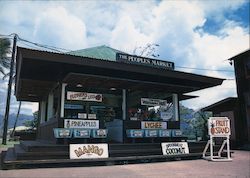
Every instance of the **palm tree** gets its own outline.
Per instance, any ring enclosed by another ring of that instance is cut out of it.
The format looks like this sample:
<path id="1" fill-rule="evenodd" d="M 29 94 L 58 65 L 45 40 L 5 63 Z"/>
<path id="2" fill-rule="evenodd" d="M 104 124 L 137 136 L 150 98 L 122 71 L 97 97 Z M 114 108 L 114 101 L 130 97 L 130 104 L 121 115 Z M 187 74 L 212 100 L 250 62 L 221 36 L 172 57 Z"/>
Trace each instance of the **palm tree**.
<path id="1" fill-rule="evenodd" d="M 11 44 L 10 40 L 7 38 L 0 38 L 0 73 L 1 73 L 5 76 L 4 68 L 5 69 L 6 69 L 10 68 L 10 57 L 6 56 L 9 54 L 11 50 L 11 46 L 10 46 Z"/>
<path id="2" fill-rule="evenodd" d="M 9 76 L 10 76 L 10 72 L 5 73 L 4 69 L 10 69 L 10 65 L 11 59 L 8 55 L 11 51 L 11 43 L 9 39 L 7 38 L 0 38 L 0 73 L 4 74 L 3 75 L 3 80 Z M 11 134 L 11 137 L 15 136 L 14 135 L 17 122 L 17 120 L 18 120 L 21 108 L 21 102 L 20 100 L 15 122 L 14 127 Z"/>

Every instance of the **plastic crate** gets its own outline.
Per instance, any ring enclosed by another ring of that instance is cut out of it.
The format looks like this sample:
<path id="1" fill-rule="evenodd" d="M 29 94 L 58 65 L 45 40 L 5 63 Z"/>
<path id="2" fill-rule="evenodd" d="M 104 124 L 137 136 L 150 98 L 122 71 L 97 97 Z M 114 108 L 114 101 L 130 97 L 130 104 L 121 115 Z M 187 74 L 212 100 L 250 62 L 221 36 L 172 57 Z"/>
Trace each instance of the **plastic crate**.
<path id="1" fill-rule="evenodd" d="M 108 130 L 106 129 L 93 129 L 92 132 L 91 136 L 94 138 L 107 138 Z"/>
<path id="2" fill-rule="evenodd" d="M 72 136 L 72 129 L 64 128 L 55 128 L 53 129 L 55 138 L 71 138 Z"/>
<path id="3" fill-rule="evenodd" d="M 148 137 L 158 137 L 158 130 L 149 129 L 145 129 L 144 131 L 145 135 L 143 136 Z"/>
<path id="4" fill-rule="evenodd" d="M 89 129 L 74 129 L 73 133 L 73 137 L 76 138 L 90 138 L 91 132 L 91 130 Z"/>
<path id="5" fill-rule="evenodd" d="M 163 130 L 159 130 L 159 137 L 171 137 L 171 130 L 165 130 L 161 129 Z"/>
<path id="6" fill-rule="evenodd" d="M 182 131 L 180 130 L 172 130 L 172 137 L 182 137 Z"/>
<path id="7" fill-rule="evenodd" d="M 138 129 L 130 129 L 126 130 L 127 137 L 132 138 L 140 138 L 144 137 L 144 130 Z"/>

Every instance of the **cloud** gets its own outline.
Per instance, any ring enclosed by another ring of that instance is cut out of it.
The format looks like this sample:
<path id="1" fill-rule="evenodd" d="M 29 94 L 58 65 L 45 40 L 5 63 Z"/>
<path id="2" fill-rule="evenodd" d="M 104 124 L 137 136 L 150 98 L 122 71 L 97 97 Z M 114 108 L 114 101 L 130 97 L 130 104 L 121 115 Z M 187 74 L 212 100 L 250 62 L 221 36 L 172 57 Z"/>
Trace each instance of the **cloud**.
<path id="1" fill-rule="evenodd" d="M 41 41 L 44 39 L 49 39 L 46 44 L 50 43 L 50 45 L 59 46 L 64 48 L 73 49 L 85 48 L 87 44 L 86 43 L 86 29 L 85 25 L 79 18 L 68 13 L 68 12 L 64 7 L 58 6 L 60 7 L 50 8 L 46 9 L 41 15 L 37 17 L 35 24 L 35 27 L 33 35 L 36 40 Z"/>
<path id="2" fill-rule="evenodd" d="M 1 26 L 0 33 L 5 34 L 15 32 L 27 40 L 69 49 L 80 49 L 93 46 L 105 44 L 124 51 L 132 53 L 135 48 L 140 46 L 144 46 L 148 43 L 156 43 L 160 45 L 156 52 L 160 54 L 160 59 L 173 61 L 178 66 L 183 66 L 193 68 L 206 68 L 216 70 L 220 69 L 229 70 L 233 70 L 233 67 L 228 64 L 227 59 L 249 48 L 249 26 L 243 26 L 239 23 L 227 18 L 226 13 L 232 13 L 248 2 L 243 0 L 231 1 L 224 0 L 216 2 L 212 0 L 206 1 L 107 1 L 64 1 L 59 3 L 56 1 L 40 1 L 4 2 L 0 2 L 0 20 Z M 197 108 L 207 105 L 214 101 L 230 96 L 236 96 L 235 85 L 233 81 L 225 81 L 221 86 L 200 91 L 194 94 L 200 95 L 202 97 L 185 102 L 186 106 L 190 107 Z M 216 77 L 225 78 L 234 78 L 234 73 L 228 72 L 211 71 L 177 68 L 179 70 Z M 214 33 L 206 30 L 205 26 L 207 21 L 210 20 L 216 21 L 220 28 Z M 29 107 L 27 104 L 23 107 Z"/>

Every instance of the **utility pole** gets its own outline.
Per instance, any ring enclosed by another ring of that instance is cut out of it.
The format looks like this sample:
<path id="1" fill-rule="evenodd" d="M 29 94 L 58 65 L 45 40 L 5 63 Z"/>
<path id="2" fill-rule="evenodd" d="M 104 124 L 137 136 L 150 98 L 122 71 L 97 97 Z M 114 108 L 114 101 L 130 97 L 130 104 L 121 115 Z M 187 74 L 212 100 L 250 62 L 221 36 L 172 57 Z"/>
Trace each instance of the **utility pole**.
<path id="1" fill-rule="evenodd" d="M 2 144 L 5 145 L 6 145 L 7 137 L 8 122 L 9 116 L 10 101 L 11 97 L 11 93 L 13 77 L 13 71 L 15 59 L 16 44 L 17 38 L 17 34 L 15 34 L 14 37 L 13 43 L 12 56 L 10 68 L 10 73 L 8 85 L 8 90 L 6 102 L 6 107 L 4 120 L 3 137 Z"/>

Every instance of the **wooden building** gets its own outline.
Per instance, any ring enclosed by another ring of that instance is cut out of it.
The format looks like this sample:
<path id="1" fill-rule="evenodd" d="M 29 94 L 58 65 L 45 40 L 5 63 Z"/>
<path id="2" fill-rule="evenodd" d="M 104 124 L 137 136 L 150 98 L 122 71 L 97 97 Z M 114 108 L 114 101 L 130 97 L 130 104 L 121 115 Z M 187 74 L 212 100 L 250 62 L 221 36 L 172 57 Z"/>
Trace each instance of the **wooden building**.
<path id="1" fill-rule="evenodd" d="M 17 52 L 16 79 L 15 94 L 18 101 L 24 101 L 39 102 L 39 122 L 37 138 L 37 142 L 27 143 L 21 143 L 26 150 L 36 150 L 38 142 L 44 151 L 46 147 L 52 150 L 63 149 L 63 154 L 59 157 L 67 163 L 69 158 L 68 146 L 72 144 L 81 143 L 107 143 L 109 148 L 109 157 L 117 160 L 119 156 L 125 159 L 139 159 L 138 155 L 151 157 L 156 154 L 156 158 L 164 158 L 162 154 L 161 147 L 161 142 L 174 142 L 186 139 L 181 135 L 179 115 L 179 101 L 185 99 L 192 98 L 192 96 L 186 96 L 185 93 L 191 92 L 219 85 L 224 81 L 221 79 L 183 72 L 174 70 L 174 63 L 172 62 L 136 56 L 125 53 L 106 46 L 98 47 L 75 51 L 65 54 L 29 49 L 18 47 Z M 47 154 L 48 159 L 58 157 L 58 152 Z M 5 163 L 9 160 L 11 163 L 11 151 L 8 151 Z M 190 150 L 190 152 L 197 152 L 197 150 Z M 49 143 L 54 145 L 48 146 Z M 22 150 L 20 154 L 23 155 Z"/>
<path id="2" fill-rule="evenodd" d="M 236 148 L 237 147 L 241 144 L 241 133 L 240 135 L 241 129 L 241 125 L 238 125 L 239 113 L 238 99 L 235 97 L 229 97 L 222 100 L 208 106 L 204 108 L 202 108 L 202 111 L 212 112 L 212 115 L 215 117 L 228 117 L 229 121 L 230 119 L 231 132 L 230 139 L 232 147 Z"/>
<path id="3" fill-rule="evenodd" d="M 250 143 L 250 50 L 241 53 L 229 59 L 229 61 L 234 63 L 235 75 L 236 79 L 237 91 L 239 106 L 239 117 L 237 120 L 237 124 L 238 124 L 240 128 L 240 132 L 239 132 L 241 140 L 243 144 L 247 142 Z"/>

